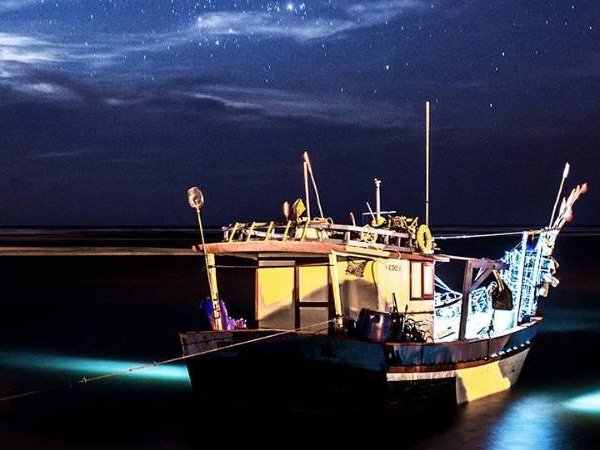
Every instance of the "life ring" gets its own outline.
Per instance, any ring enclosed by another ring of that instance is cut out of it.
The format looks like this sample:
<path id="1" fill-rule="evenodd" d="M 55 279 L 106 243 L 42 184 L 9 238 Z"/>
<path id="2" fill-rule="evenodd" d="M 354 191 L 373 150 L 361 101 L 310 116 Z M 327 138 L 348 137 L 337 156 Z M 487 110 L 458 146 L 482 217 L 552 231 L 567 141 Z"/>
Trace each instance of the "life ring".
<path id="1" fill-rule="evenodd" d="M 433 237 L 429 228 L 426 224 L 422 224 L 417 228 L 416 239 L 416 243 L 418 248 L 421 253 L 425 254 L 429 254 L 433 253 Z"/>

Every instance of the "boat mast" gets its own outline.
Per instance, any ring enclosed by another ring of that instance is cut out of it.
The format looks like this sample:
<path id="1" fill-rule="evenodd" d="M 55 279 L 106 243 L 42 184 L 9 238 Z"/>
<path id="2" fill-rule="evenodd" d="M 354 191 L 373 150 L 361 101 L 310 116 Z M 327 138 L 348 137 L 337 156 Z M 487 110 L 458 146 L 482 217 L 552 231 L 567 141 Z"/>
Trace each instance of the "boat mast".
<path id="1" fill-rule="evenodd" d="M 308 181 L 308 165 L 307 161 L 303 161 L 304 186 L 305 192 L 306 208 L 307 212 L 307 216 L 310 220 L 311 216 L 310 207 L 310 199 Z"/>
<path id="2" fill-rule="evenodd" d="M 380 220 L 381 214 L 381 209 L 380 192 L 380 188 L 381 180 L 380 180 L 376 178 L 374 180 L 376 191 L 376 222 L 378 225 Z"/>
<path id="3" fill-rule="evenodd" d="M 317 205 L 319 209 L 320 217 L 324 217 L 324 216 L 320 201 L 320 198 L 316 182 L 314 176 L 312 168 L 308 154 L 309 153 L 305 151 L 303 155 L 304 162 L 306 163 L 310 177 L 311 179 L 317 202 Z M 310 220 L 310 215 L 309 218 Z"/>
<path id="4" fill-rule="evenodd" d="M 188 201 L 190 206 L 196 210 L 202 247 L 204 255 L 213 312 L 214 326 L 216 330 L 222 330 L 221 311 L 217 283 L 215 255 L 206 251 L 205 241 L 202 221 L 200 211 L 204 204 L 204 198 L 202 193 L 198 187 L 193 187 L 188 189 Z"/>
<path id="5" fill-rule="evenodd" d="M 564 184 L 565 181 L 568 176 L 570 168 L 570 166 L 568 162 L 566 162 L 563 172 L 562 178 L 561 181 L 555 202 L 553 208 L 548 227 L 551 228 L 553 223 L 555 212 L 561 195 Z"/>
<path id="6" fill-rule="evenodd" d="M 427 100 L 425 104 L 426 108 L 426 140 L 425 144 L 426 162 L 426 169 L 425 192 L 425 224 L 429 227 L 429 157 L 430 125 L 430 102 Z"/>

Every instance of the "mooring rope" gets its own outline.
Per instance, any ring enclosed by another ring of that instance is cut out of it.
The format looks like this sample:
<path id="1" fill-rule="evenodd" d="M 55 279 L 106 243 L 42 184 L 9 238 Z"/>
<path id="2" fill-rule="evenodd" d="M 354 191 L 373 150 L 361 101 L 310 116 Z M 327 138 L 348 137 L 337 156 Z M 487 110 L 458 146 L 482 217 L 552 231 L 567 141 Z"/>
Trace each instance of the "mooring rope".
<path id="1" fill-rule="evenodd" d="M 81 384 L 86 384 L 105 379 L 128 374 L 139 371 L 183 361 L 194 357 L 198 357 L 221 351 L 278 337 L 288 334 L 309 329 L 328 324 L 336 320 L 334 319 L 325 321 L 288 330 L 284 330 L 279 332 L 215 348 L 190 354 L 145 364 L 91 377 L 84 377 L 61 386 L 65 388 Z M 48 391 L 57 389 L 46 388 L 48 389 L 39 389 L 3 397 L 0 397 L 0 403 L 21 398 L 37 395 Z"/>

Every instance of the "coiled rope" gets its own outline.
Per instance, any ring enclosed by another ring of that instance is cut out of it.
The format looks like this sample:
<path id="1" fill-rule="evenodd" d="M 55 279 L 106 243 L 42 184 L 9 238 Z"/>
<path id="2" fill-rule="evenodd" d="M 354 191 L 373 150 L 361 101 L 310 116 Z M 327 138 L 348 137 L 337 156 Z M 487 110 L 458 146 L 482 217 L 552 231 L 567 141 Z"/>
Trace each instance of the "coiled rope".
<path id="1" fill-rule="evenodd" d="M 325 325 L 335 321 L 334 318 L 329 320 L 288 330 L 281 331 L 276 333 L 226 345 L 221 347 L 172 358 L 131 367 L 117 371 L 90 377 L 85 377 L 60 386 L 66 388 L 70 388 L 77 385 L 82 385 L 101 380 L 124 375 L 139 371 L 183 361 L 195 357 L 199 357 L 225 350 L 275 338 L 288 334 L 313 328 Z M 0 397 L 0 403 L 41 394 L 48 391 L 59 389 L 56 387 L 52 389 L 50 388 L 33 390 L 3 397 Z"/>

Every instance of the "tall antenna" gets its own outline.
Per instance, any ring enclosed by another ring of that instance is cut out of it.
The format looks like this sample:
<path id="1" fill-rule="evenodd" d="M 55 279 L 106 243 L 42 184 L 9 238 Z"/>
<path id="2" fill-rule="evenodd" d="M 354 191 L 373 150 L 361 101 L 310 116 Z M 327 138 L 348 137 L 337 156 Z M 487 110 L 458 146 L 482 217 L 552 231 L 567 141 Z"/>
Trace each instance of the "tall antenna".
<path id="1" fill-rule="evenodd" d="M 429 146 L 430 136 L 430 102 L 427 100 L 425 104 L 426 108 L 426 138 L 425 147 L 426 159 L 425 163 L 426 167 L 425 193 L 425 223 L 428 227 L 429 223 L 429 154 L 430 150 Z"/>

